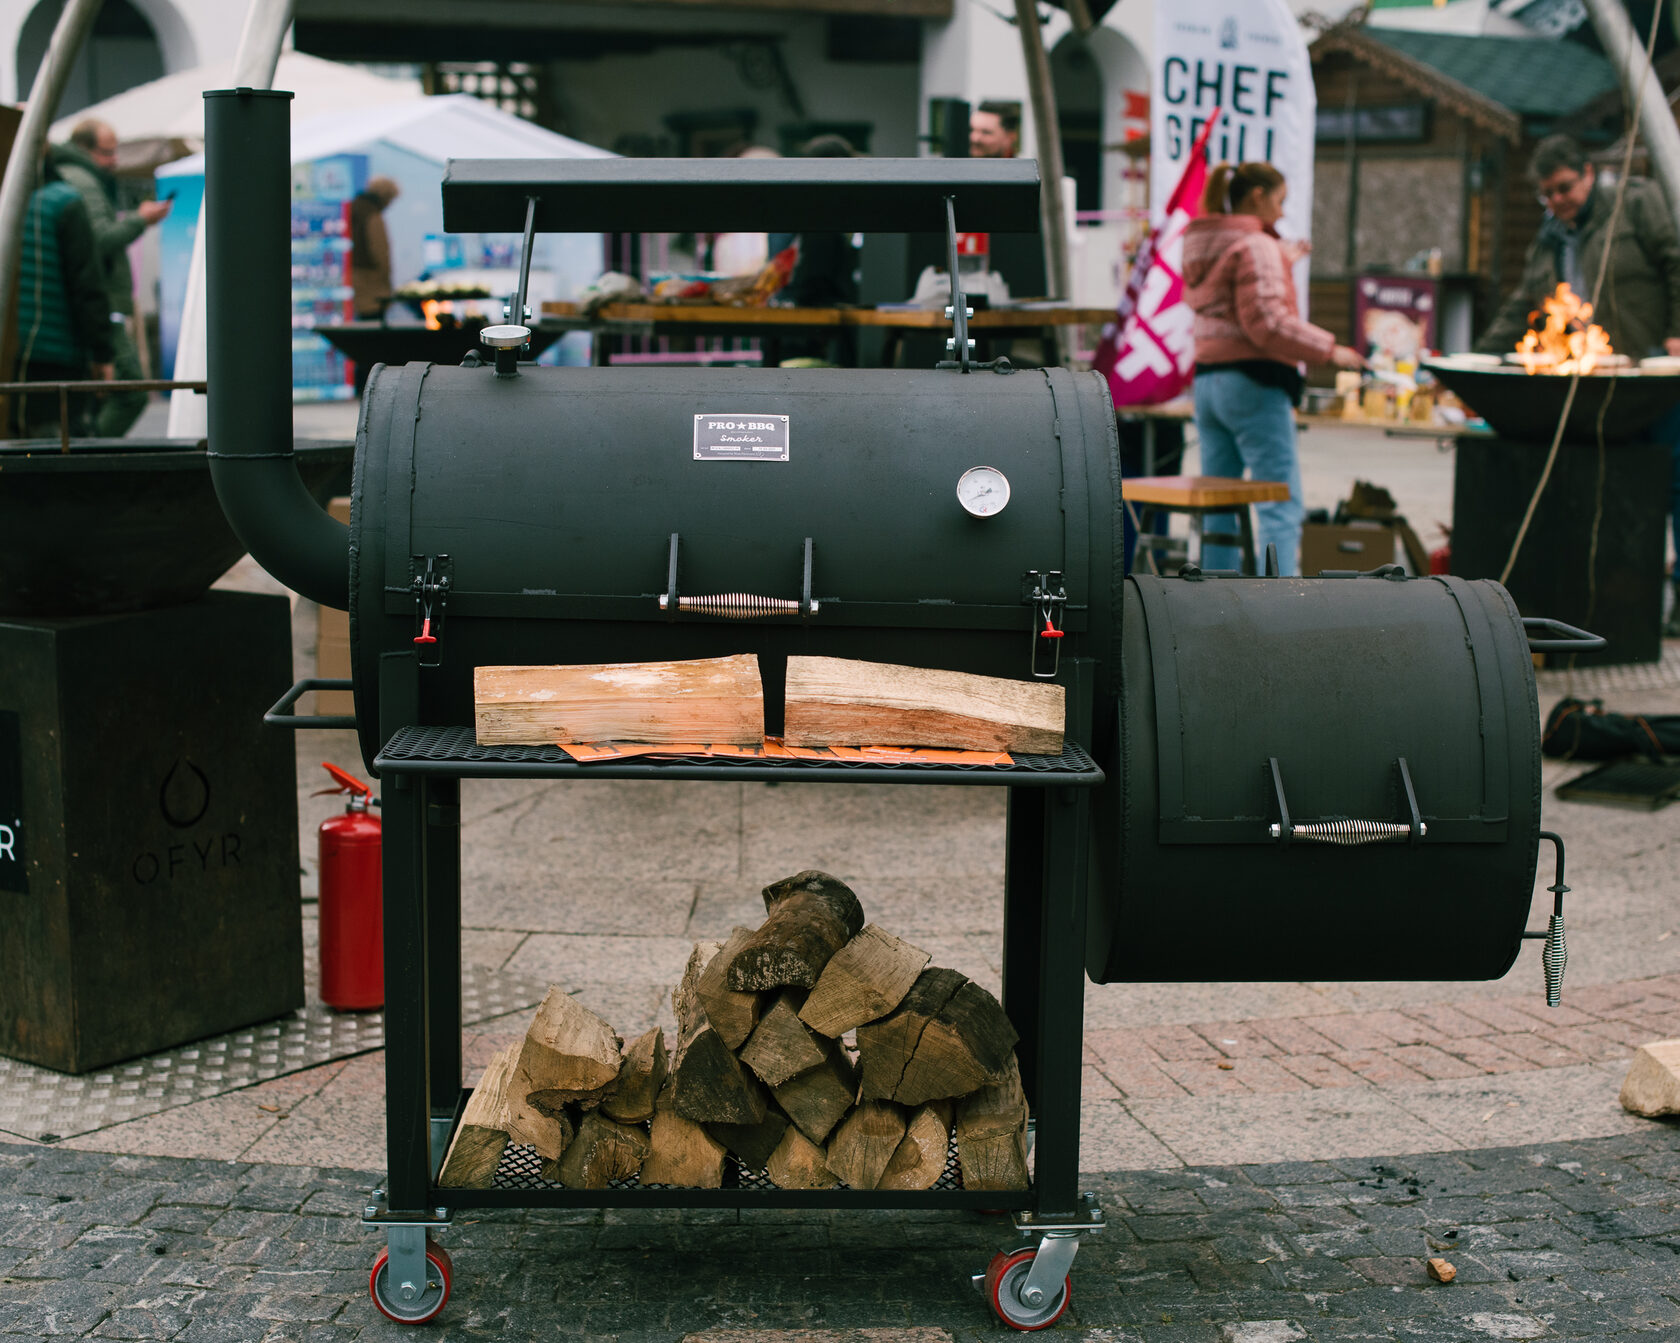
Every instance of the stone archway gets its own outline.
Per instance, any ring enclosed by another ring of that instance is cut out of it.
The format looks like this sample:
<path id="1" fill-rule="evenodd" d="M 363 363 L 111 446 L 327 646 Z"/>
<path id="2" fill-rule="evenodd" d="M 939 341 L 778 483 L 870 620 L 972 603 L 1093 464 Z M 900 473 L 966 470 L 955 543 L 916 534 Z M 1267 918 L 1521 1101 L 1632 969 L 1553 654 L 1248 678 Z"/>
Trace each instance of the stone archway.
<path id="1" fill-rule="evenodd" d="M 184 36 L 185 29 L 167 0 L 105 0 L 69 77 L 56 114 L 61 118 L 132 87 L 159 77 L 166 72 L 164 47 L 158 28 L 145 10 L 163 9 L 166 29 L 173 18 L 176 34 Z M 22 24 L 17 40 L 15 73 L 19 98 L 27 96 L 63 7 L 63 0 L 40 0 Z"/>

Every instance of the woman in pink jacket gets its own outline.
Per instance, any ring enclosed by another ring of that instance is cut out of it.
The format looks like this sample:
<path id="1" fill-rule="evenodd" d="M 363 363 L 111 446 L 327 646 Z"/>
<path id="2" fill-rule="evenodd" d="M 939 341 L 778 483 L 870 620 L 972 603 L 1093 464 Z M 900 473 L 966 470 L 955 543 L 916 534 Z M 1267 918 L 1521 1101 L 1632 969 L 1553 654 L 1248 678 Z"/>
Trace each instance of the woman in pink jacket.
<path id="1" fill-rule="evenodd" d="M 1275 544 L 1281 574 L 1297 574 L 1303 508 L 1294 414 L 1304 383 L 1300 363 L 1330 361 L 1348 369 L 1365 365 L 1358 351 L 1337 344 L 1331 332 L 1302 320 L 1291 269 L 1309 247 L 1302 241 L 1284 242 L 1275 232 L 1288 188 L 1282 174 L 1268 162 L 1221 164 L 1209 174 L 1202 202 L 1203 214 L 1189 223 L 1182 248 L 1186 301 L 1195 313 L 1195 411 L 1203 474 L 1287 482 L 1289 500 L 1255 505 L 1257 549 Z M 1202 547 L 1203 569 L 1236 569 L 1241 555 L 1234 545 L 1213 544 Z M 1235 534 L 1238 520 L 1226 515 L 1205 520 L 1210 533 Z"/>

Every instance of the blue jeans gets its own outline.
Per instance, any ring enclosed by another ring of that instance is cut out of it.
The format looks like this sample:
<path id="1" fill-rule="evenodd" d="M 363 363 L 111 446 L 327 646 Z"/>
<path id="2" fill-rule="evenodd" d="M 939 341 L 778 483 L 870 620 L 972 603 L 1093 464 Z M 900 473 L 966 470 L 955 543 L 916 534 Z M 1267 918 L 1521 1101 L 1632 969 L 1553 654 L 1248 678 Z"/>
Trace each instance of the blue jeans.
<path id="1" fill-rule="evenodd" d="M 1280 574 L 1298 575 L 1302 521 L 1304 515 L 1293 406 L 1284 390 L 1260 385 L 1239 370 L 1225 369 L 1198 373 L 1194 381 L 1195 418 L 1200 442 L 1201 471 L 1204 475 L 1237 478 L 1287 483 L 1290 493 L 1289 500 L 1254 505 L 1257 567 L 1263 572 L 1267 544 L 1276 545 Z M 1239 569 L 1242 552 L 1235 546 L 1204 544 L 1200 562 L 1203 569 Z M 1238 534 L 1239 522 L 1235 515 L 1207 515 L 1203 521 L 1205 531 Z"/>
<path id="2" fill-rule="evenodd" d="M 1651 426 L 1649 433 L 1652 440 L 1659 443 L 1666 442 L 1671 445 L 1670 526 L 1675 552 L 1680 556 L 1680 407 L 1668 412 Z M 1677 559 L 1671 578 L 1676 589 L 1680 591 L 1680 559 Z"/>

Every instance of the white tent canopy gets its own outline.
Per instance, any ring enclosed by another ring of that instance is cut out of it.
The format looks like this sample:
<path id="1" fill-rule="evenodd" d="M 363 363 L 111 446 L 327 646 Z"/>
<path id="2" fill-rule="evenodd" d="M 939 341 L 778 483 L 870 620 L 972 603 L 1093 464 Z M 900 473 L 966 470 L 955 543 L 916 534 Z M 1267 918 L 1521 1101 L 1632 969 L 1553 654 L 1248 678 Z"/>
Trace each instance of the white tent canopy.
<path id="1" fill-rule="evenodd" d="M 113 126 L 119 138 L 118 172 L 141 172 L 202 147 L 204 131 L 203 91 L 233 86 L 235 65 L 231 59 L 183 71 L 132 88 L 56 122 L 49 133 L 54 142 L 64 141 L 76 123 L 91 117 Z M 419 104 L 425 100 L 419 81 L 388 78 L 295 51 L 281 53 L 272 88 L 293 91 L 292 118 L 295 123 L 393 105 Z"/>
<path id="2" fill-rule="evenodd" d="M 547 130 L 467 94 L 449 94 L 363 109 L 348 115 L 343 108 L 303 120 L 293 119 L 291 146 L 292 162 L 301 163 L 382 143 L 441 165 L 451 158 L 582 158 L 615 157 L 611 152 Z M 158 171 L 158 177 L 204 173 L 202 153 L 169 164 Z M 275 88 L 286 88 L 277 74 Z"/>

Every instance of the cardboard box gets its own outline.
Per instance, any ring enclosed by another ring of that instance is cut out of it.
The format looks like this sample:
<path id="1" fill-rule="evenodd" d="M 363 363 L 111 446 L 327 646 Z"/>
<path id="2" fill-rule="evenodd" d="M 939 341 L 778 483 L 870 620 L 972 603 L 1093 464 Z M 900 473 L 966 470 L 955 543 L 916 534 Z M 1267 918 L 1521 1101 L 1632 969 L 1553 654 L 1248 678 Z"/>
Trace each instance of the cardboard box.
<path id="1" fill-rule="evenodd" d="M 317 645 L 316 676 L 323 678 L 350 678 L 351 671 L 348 612 L 322 606 L 319 610 L 319 625 Z M 353 695 L 347 691 L 318 691 L 314 693 L 316 713 L 324 715 L 353 714 L 354 710 Z M 338 497 L 329 501 L 328 512 L 336 519 L 348 524 L 350 516 L 350 498 Z"/>
<path id="2" fill-rule="evenodd" d="M 1346 525 L 1307 524 L 1303 527 L 1300 569 L 1304 576 L 1313 576 L 1325 570 L 1349 570 L 1366 571 L 1395 562 L 1395 532 L 1378 522 L 1354 522 Z"/>

